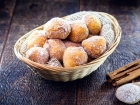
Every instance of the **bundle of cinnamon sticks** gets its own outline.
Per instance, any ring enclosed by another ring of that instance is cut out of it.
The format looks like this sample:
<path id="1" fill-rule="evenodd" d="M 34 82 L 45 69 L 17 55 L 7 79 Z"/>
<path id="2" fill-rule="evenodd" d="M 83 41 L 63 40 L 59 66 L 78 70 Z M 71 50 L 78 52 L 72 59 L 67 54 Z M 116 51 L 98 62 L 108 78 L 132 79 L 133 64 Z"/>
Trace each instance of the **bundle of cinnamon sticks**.
<path id="1" fill-rule="evenodd" d="M 112 83 L 113 86 L 118 86 L 126 83 L 131 81 L 140 76 L 140 59 L 136 60 L 128 64 L 123 66 L 118 69 L 111 72 L 106 75 L 106 77 L 107 81 Z"/>

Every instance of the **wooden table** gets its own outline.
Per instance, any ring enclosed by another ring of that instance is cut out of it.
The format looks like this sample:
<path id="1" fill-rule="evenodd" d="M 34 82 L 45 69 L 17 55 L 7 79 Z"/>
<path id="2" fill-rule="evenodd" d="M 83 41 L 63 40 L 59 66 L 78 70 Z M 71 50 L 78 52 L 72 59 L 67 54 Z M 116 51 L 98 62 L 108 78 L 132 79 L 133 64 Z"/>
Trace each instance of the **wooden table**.
<path id="1" fill-rule="evenodd" d="M 105 75 L 110 72 L 128 63 L 140 58 L 140 1 L 136 0 L 37 0 L 1 0 L 0 3 L 0 105 L 126 105 L 115 98 L 115 92 L 118 87 L 113 87 L 110 83 L 106 82 Z M 120 42 L 117 48 L 97 70 L 85 78 L 69 82 L 55 82 L 46 80 L 35 74 L 23 63 L 17 59 L 14 53 L 13 48 L 15 43 L 21 36 L 34 28 L 39 26 L 45 23 L 53 17 L 62 17 L 82 10 L 88 10 L 106 12 L 110 14 L 115 16 L 119 23 L 122 29 L 122 37 Z M 140 81 L 140 77 L 134 80 L 136 81 Z M 135 104 L 140 105 L 140 103 Z"/>

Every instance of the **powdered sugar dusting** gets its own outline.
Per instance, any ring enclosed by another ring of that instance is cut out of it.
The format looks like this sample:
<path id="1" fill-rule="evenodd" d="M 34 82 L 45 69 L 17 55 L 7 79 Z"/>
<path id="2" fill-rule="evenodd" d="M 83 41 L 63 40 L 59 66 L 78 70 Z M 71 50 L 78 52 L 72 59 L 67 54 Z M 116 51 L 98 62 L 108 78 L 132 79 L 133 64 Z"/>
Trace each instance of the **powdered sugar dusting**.
<path id="1" fill-rule="evenodd" d="M 50 58 L 55 58 L 59 60 L 60 61 L 64 60 L 63 59 L 63 55 L 66 48 L 65 44 L 60 40 L 58 39 L 49 39 L 48 42 L 49 46 L 49 50 Z"/>
<path id="2" fill-rule="evenodd" d="M 116 90 L 116 97 L 121 101 L 125 103 L 132 104 L 133 104 L 139 101 L 140 99 L 140 87 L 136 85 L 129 83 L 131 84 L 127 84 L 120 87 Z"/>
<path id="3" fill-rule="evenodd" d="M 46 40 L 47 40 L 47 36 L 46 36 L 44 31 L 42 30 L 36 30 L 34 31 L 29 35 L 27 45 L 28 50 L 29 49 L 33 47 L 42 47 Z"/>
<path id="4" fill-rule="evenodd" d="M 63 60 L 65 68 L 66 67 L 72 67 L 81 65 L 87 63 L 87 61 L 88 57 L 86 52 L 84 51 L 83 47 L 68 47 L 65 52 L 64 55 Z"/>
<path id="5" fill-rule="evenodd" d="M 71 25 L 75 25 L 75 27 L 80 27 L 84 29 L 86 26 L 85 22 L 81 20 L 74 20 L 76 21 L 71 21 L 70 25 L 71 23 Z"/>
<path id="6" fill-rule="evenodd" d="M 48 52 L 49 50 L 49 46 L 50 48 L 48 41 L 47 39 L 43 46 L 43 48 L 45 48 Z"/>
<path id="7" fill-rule="evenodd" d="M 100 56 L 105 52 L 106 48 L 106 41 L 104 37 L 100 36 L 93 36 L 89 38 L 84 40 L 82 43 L 82 45 L 90 57 L 94 58 L 98 58 Z"/>
<path id="8" fill-rule="evenodd" d="M 82 18 L 83 22 L 84 20 L 88 28 L 90 34 L 95 35 L 99 34 L 99 33 L 101 29 L 101 23 L 99 19 L 95 16 L 92 14 L 89 13 L 85 14 Z"/>
<path id="9" fill-rule="evenodd" d="M 55 17 L 57 18 L 53 18 L 44 25 L 44 31 L 45 31 L 48 38 L 56 38 L 65 39 L 69 34 L 71 30 L 71 28 L 68 22 L 65 20 L 61 18 Z"/>
<path id="10" fill-rule="evenodd" d="M 61 63 L 55 58 L 51 58 L 47 63 L 48 66 L 55 67 L 62 67 Z"/>
<path id="11" fill-rule="evenodd" d="M 34 47 L 30 49 L 26 52 L 26 58 L 27 58 L 33 61 L 41 64 L 45 64 L 48 60 L 49 59 L 49 55 L 48 51 L 44 48 L 40 47 Z"/>
<path id="12" fill-rule="evenodd" d="M 46 36 L 45 33 L 45 31 L 41 30 L 37 30 L 33 31 L 29 36 L 28 39 L 30 40 L 35 37 L 39 37 L 44 36 L 42 37 Z"/>
<path id="13" fill-rule="evenodd" d="M 70 23 L 71 27 L 71 32 L 68 38 L 72 41 L 75 42 L 80 42 L 85 39 L 86 39 L 89 33 L 88 29 L 85 22 L 81 20 L 76 20 L 74 21 L 73 21 Z"/>
<path id="14" fill-rule="evenodd" d="M 87 62 L 87 58 L 88 58 L 86 53 L 83 48 L 83 47 L 74 48 L 73 46 L 73 51 L 77 51 L 78 53 L 78 50 L 80 54 L 81 52 L 81 56 L 76 55 L 75 57 L 73 54 L 73 58 L 74 57 L 77 64 L 78 65 L 79 65 L 83 64 Z M 72 50 L 71 49 L 71 51 L 72 51 Z M 82 55 L 82 53 L 83 53 L 83 54 Z"/>
<path id="15" fill-rule="evenodd" d="M 37 30 L 36 32 L 38 36 L 46 36 L 45 31 L 43 30 Z"/>
<path id="16" fill-rule="evenodd" d="M 109 48 L 113 42 L 114 38 L 114 30 L 113 32 L 112 28 L 110 24 L 107 24 L 103 25 L 103 26 L 100 32 L 100 36 L 102 36 L 107 40 L 108 46 Z"/>

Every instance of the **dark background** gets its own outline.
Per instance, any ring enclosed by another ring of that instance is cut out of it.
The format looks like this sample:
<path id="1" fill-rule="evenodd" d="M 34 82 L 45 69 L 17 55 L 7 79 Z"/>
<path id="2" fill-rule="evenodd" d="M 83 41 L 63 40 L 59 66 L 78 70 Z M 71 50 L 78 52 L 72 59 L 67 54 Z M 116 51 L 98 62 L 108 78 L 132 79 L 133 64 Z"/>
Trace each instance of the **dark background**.
<path id="1" fill-rule="evenodd" d="M 140 0 L 37 0 L 0 0 L 0 105 L 126 105 L 115 98 L 115 92 L 118 87 L 113 87 L 111 84 L 106 82 L 105 75 L 110 72 L 128 63 L 140 58 Z M 85 78 L 69 82 L 55 82 L 46 80 L 35 74 L 23 63 L 17 59 L 14 53 L 13 48 L 16 41 L 23 35 L 29 31 L 45 23 L 50 19 L 54 17 L 62 17 L 82 10 L 88 10 L 95 11 L 106 12 L 116 17 L 122 29 L 122 37 L 120 42 L 117 48 L 97 70 Z M 134 80 L 135 81 L 140 81 L 140 77 Z M 135 104 L 140 105 L 140 103 Z"/>

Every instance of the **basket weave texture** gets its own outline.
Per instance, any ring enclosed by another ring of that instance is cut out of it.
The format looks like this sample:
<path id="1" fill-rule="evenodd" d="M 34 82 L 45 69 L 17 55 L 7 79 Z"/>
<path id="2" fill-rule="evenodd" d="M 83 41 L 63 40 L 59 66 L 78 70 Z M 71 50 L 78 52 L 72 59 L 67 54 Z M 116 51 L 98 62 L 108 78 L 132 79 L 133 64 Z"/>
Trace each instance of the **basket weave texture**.
<path id="1" fill-rule="evenodd" d="M 79 12 L 63 17 L 63 18 L 69 21 L 77 20 L 83 18 L 81 17 L 87 13 L 90 13 L 98 17 L 100 20 L 102 24 L 102 28 L 100 34 L 100 35 L 104 36 L 108 43 L 108 48 L 106 52 L 103 55 L 96 59 L 86 64 L 74 67 L 64 68 L 66 67 L 61 68 L 53 67 L 48 66 L 44 64 L 40 64 L 32 61 L 26 58 L 25 56 L 26 48 L 28 37 L 33 31 L 38 30 L 42 30 L 44 25 L 38 27 L 29 32 L 24 35 L 19 39 L 17 41 L 15 44 L 14 49 L 14 51 L 18 59 L 19 59 L 26 64 L 30 69 L 44 78 L 48 80 L 59 81 L 63 81 L 63 82 L 76 80 L 77 79 L 82 78 L 88 75 L 97 69 L 100 65 L 104 63 L 104 62 L 107 58 L 115 49 L 119 43 L 121 38 L 121 29 L 116 19 L 111 15 L 106 13 L 101 12 L 85 11 L 81 11 L 83 12 Z"/>

